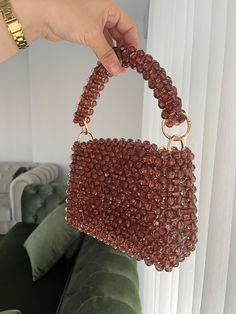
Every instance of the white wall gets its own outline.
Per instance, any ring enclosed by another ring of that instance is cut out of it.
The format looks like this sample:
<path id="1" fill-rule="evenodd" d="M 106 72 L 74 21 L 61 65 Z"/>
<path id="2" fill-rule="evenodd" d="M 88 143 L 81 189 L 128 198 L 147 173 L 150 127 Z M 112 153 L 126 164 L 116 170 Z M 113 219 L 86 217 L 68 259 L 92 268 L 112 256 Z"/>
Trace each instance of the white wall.
<path id="1" fill-rule="evenodd" d="M 72 122 L 74 112 L 83 88 L 92 69 L 96 64 L 96 56 L 86 47 L 64 42 L 53 43 L 42 40 L 32 43 L 29 49 L 20 53 L 4 63 L 0 65 L 0 161 L 20 161 L 53 162 L 59 165 L 61 170 L 59 181 L 66 182 L 70 162 L 71 147 L 80 131 L 79 127 Z M 103 92 L 96 108 L 89 127 L 96 137 L 110 137 L 141 138 L 141 133 L 143 90 L 143 80 L 131 70 L 129 72 L 111 80 Z M 138 28 L 140 39 L 140 47 L 145 49 L 146 43 L 144 38 L 145 28 L 144 16 L 148 0 L 133 0 L 127 1 L 121 0 L 116 2 L 131 16 Z"/>
<path id="2" fill-rule="evenodd" d="M 29 75 L 28 60 L 27 58 L 28 54 L 24 52 L 0 65 L 0 161 L 9 160 L 32 160 L 31 137 L 31 120 L 29 94 Z"/>

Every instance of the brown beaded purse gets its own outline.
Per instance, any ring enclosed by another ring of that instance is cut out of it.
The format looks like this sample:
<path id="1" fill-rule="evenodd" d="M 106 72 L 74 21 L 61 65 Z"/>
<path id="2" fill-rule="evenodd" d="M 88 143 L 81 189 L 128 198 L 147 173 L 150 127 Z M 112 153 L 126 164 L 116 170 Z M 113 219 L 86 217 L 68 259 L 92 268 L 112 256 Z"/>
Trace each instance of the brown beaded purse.
<path id="1" fill-rule="evenodd" d="M 181 107 L 181 100 L 177 95 L 177 89 L 172 84 L 171 78 L 167 76 L 165 70 L 149 55 L 132 47 L 115 48 L 114 49 L 123 67 L 130 67 L 143 75 L 150 88 L 154 90 L 154 97 L 158 99 L 159 107 L 163 110 L 161 115 L 163 119 L 162 130 L 169 140 L 167 148 L 160 148 L 146 141 L 127 139 L 94 139 L 87 127 L 100 91 L 104 89 L 104 84 L 108 82 L 108 72 L 100 63 L 95 67 L 84 90 L 74 116 L 74 122 L 79 124 L 82 128 L 79 139 L 73 144 L 67 192 L 66 220 L 72 226 L 134 257 L 138 260 L 143 259 L 147 265 L 154 265 L 158 271 L 170 271 L 194 251 L 197 240 L 196 193 L 193 159 L 194 155 L 186 145 L 186 140 L 191 128 L 191 122 Z M 188 128 L 185 134 L 181 136 L 168 134 L 165 128 L 180 124 L 187 120 Z M 92 139 L 85 142 L 80 141 L 81 135 L 89 134 Z M 181 150 L 173 145 L 174 141 L 181 141 Z"/>

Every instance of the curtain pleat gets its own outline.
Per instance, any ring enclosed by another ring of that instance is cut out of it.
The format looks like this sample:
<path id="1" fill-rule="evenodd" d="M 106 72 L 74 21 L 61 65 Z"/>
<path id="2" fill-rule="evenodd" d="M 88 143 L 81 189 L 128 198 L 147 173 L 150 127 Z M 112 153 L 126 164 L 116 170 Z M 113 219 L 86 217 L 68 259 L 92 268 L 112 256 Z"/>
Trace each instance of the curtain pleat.
<path id="1" fill-rule="evenodd" d="M 235 60 L 236 52 L 236 21 L 235 17 L 236 7 L 235 0 L 222 1 L 218 0 L 151 0 L 150 4 L 147 49 L 160 63 L 171 77 L 183 102 L 183 107 L 189 114 L 193 123 L 193 130 L 187 144 L 195 154 L 197 196 L 198 200 L 198 237 L 197 250 L 176 269 L 170 273 L 158 273 L 154 268 L 141 264 L 140 271 L 143 275 L 142 296 L 143 314 L 236 314 L 236 245 L 235 181 L 236 163 L 236 66 Z M 161 120 L 160 111 L 156 105 L 151 92 L 146 85 L 144 96 L 142 137 L 160 145 L 166 145 L 166 141 L 160 131 Z M 183 130 L 186 126 L 181 126 L 179 131 Z"/>
<path id="2" fill-rule="evenodd" d="M 236 312 L 236 266 L 235 268 L 236 262 L 236 245 L 235 247 L 236 239 L 236 176 L 235 174 L 234 195 L 233 215 L 232 219 L 231 234 L 230 253 L 228 270 L 227 281 L 227 287 L 225 301 L 224 310 L 224 314 L 231 313 L 235 314 Z"/>
<path id="3" fill-rule="evenodd" d="M 211 35 L 209 44 L 210 48 L 208 71 L 207 93 L 206 98 L 205 120 L 203 141 L 202 158 L 203 161 L 201 169 L 200 195 L 199 202 L 199 230 L 198 234 L 199 242 L 198 249 L 196 253 L 196 260 L 195 275 L 194 292 L 193 314 L 198 314 L 200 313 L 204 274 L 207 245 L 207 236 L 210 211 L 212 187 L 214 171 L 214 163 L 216 151 L 217 131 L 219 115 L 221 90 L 223 70 L 225 43 L 226 16 L 227 6 L 227 2 L 221 1 L 213 1 L 212 6 Z"/>
<path id="4" fill-rule="evenodd" d="M 204 283 L 202 297 L 201 313 L 214 313 L 219 314 L 224 313 L 224 306 L 227 288 L 227 276 L 230 259 L 230 244 L 233 221 L 233 211 L 235 188 L 236 150 L 236 125 L 235 121 L 236 117 L 236 67 L 235 63 L 236 49 L 235 41 L 236 31 L 235 13 L 236 7 L 235 1 L 229 0 L 228 3 L 225 48 L 224 53 L 222 82 L 220 90 L 220 106 L 217 133 L 216 150 L 215 154 L 214 169 L 210 209 L 210 214 L 208 230 L 208 237 L 204 278 Z"/>

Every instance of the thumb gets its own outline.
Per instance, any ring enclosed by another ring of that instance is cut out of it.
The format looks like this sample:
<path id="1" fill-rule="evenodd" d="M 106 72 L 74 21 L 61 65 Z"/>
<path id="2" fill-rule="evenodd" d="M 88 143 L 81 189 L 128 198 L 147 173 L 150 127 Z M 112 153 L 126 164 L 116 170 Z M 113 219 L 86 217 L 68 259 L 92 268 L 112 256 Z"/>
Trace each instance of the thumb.
<path id="1" fill-rule="evenodd" d="M 111 75 L 117 75 L 122 72 L 122 67 L 114 51 L 110 45 L 108 43 L 103 33 L 100 34 L 100 35 L 93 39 L 89 46 L 90 46 L 97 56 L 100 61 L 107 70 Z"/>

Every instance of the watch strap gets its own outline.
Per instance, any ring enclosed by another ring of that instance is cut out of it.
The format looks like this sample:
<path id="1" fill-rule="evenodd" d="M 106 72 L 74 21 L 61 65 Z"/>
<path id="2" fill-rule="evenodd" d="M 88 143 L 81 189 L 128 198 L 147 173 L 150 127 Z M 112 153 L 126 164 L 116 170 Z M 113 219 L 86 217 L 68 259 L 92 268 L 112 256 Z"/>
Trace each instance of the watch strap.
<path id="1" fill-rule="evenodd" d="M 0 0 L 0 11 L 2 14 L 4 20 L 8 28 L 8 31 L 12 34 L 13 38 L 17 45 L 19 49 L 23 49 L 29 46 L 22 30 L 22 27 L 20 23 L 17 19 L 14 13 L 11 5 L 9 1 L 7 0 Z"/>

